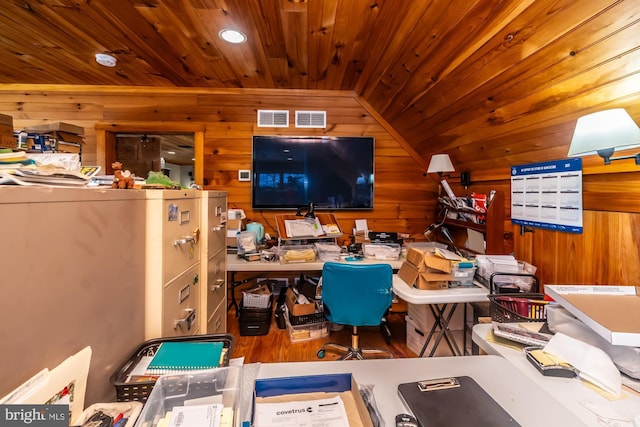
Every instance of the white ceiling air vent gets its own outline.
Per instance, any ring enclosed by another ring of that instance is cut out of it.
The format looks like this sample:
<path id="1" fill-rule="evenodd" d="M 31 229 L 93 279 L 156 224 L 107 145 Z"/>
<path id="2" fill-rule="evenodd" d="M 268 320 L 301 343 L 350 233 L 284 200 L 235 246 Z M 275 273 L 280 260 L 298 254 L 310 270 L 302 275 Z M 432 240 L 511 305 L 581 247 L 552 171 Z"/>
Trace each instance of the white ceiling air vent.
<path id="1" fill-rule="evenodd" d="M 295 118 L 295 128 L 326 128 L 326 111 L 296 111 Z"/>
<path id="2" fill-rule="evenodd" d="M 289 114 L 288 110 L 258 110 L 258 127 L 289 127 Z"/>

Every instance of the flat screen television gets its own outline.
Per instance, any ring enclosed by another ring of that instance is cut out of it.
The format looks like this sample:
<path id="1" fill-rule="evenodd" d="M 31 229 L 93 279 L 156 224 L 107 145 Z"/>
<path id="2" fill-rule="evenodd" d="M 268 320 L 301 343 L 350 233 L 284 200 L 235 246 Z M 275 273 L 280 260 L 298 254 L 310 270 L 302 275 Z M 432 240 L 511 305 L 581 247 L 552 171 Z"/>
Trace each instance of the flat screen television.
<path id="1" fill-rule="evenodd" d="M 295 209 L 313 202 L 315 209 L 338 210 L 373 210 L 374 192 L 374 137 L 331 137 L 253 136 L 252 202 L 252 209 Z"/>

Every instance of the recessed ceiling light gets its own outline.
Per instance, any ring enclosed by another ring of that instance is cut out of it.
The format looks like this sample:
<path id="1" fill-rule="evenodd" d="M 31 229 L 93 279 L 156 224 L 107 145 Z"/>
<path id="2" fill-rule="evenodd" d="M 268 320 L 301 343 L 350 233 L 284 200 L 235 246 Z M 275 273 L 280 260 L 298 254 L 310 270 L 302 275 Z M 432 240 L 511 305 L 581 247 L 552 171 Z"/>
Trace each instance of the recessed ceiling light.
<path id="1" fill-rule="evenodd" d="M 219 37 L 225 41 L 236 44 L 242 43 L 246 41 L 247 39 L 246 35 L 240 31 L 228 29 L 224 29 L 219 32 Z"/>
<path id="2" fill-rule="evenodd" d="M 167 154 L 174 155 L 177 153 L 174 151 L 167 151 Z"/>
<path id="3" fill-rule="evenodd" d="M 97 63 L 103 66 L 108 67 L 115 67 L 117 62 L 116 58 L 110 55 L 106 54 L 95 54 L 95 59 Z"/>

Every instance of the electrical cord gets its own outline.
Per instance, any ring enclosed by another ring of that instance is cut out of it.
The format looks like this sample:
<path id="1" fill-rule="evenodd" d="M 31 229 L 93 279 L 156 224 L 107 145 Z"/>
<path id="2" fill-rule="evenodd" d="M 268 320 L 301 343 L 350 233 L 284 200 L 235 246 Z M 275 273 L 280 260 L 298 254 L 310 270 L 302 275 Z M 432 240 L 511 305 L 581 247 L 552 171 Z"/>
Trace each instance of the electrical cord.
<path id="1" fill-rule="evenodd" d="M 444 214 L 442 220 L 438 223 L 434 223 L 429 226 L 423 233 L 424 236 L 430 241 L 430 240 L 429 236 L 433 233 L 432 232 L 441 227 L 444 223 L 447 217 L 449 209 L 445 207 Z"/>

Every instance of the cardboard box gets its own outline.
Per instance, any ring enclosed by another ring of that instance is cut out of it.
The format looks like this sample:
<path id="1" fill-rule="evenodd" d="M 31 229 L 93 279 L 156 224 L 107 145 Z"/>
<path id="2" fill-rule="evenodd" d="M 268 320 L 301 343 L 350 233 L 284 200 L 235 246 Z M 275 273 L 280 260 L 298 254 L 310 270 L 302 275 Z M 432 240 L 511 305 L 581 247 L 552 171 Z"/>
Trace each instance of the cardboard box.
<path id="1" fill-rule="evenodd" d="M 575 285 L 545 285 L 544 289 L 546 293 L 568 311 L 582 321 L 594 331 L 613 345 L 640 347 L 640 290 L 640 286 L 597 286 Z"/>
<path id="2" fill-rule="evenodd" d="M 350 373 L 341 373 L 337 374 L 311 375 L 306 376 L 256 379 L 254 390 L 254 409 L 256 403 L 262 402 L 286 404 L 288 402 L 330 398 L 338 395 L 342 398 L 349 421 L 349 425 L 353 427 L 373 427 L 373 423 L 355 380 Z"/>
<path id="3" fill-rule="evenodd" d="M 0 125 L 6 125 L 11 126 L 12 130 L 13 128 L 13 117 L 9 115 L 1 114 L 0 115 Z"/>
<path id="4" fill-rule="evenodd" d="M 236 230 L 241 231 L 246 229 L 246 221 L 243 219 L 228 219 L 227 222 L 227 230 Z"/>
<path id="5" fill-rule="evenodd" d="M 406 326 L 406 347 L 417 355 L 419 355 L 430 331 L 431 325 L 425 328 L 419 324 L 410 315 L 405 316 Z M 449 356 L 451 355 L 450 351 L 445 344 L 443 339 L 440 343 L 433 356 Z M 461 348 L 464 340 L 464 330 L 452 330 L 452 335 L 457 345 Z M 431 353 L 435 342 L 435 336 L 433 336 L 426 349 L 423 355 L 425 357 Z"/>
<path id="6" fill-rule="evenodd" d="M 447 260 L 436 255 L 430 250 L 426 250 L 410 247 L 407 252 L 406 256 L 406 260 L 418 269 L 419 273 L 425 271 L 429 268 L 438 270 L 447 273 L 451 273 L 451 261 Z"/>
<path id="7" fill-rule="evenodd" d="M 13 136 L 13 131 L 14 133 L 13 127 L 12 125 L 6 124 L 0 124 L 0 135 L 8 135 Z"/>
<path id="8" fill-rule="evenodd" d="M 427 251 L 411 247 L 407 251 L 406 256 L 406 260 L 413 265 L 419 269 L 424 265 L 423 259 Z"/>
<path id="9" fill-rule="evenodd" d="M 410 286 L 414 286 L 419 275 L 419 271 L 417 267 L 410 263 L 411 262 L 404 261 L 401 266 L 397 273 L 399 278 L 401 279 Z"/>
<path id="10" fill-rule="evenodd" d="M 398 276 L 408 284 L 421 290 L 434 290 L 447 289 L 449 286 L 449 281 L 453 280 L 452 276 L 448 274 L 440 272 L 436 270 L 430 269 L 420 272 L 417 267 L 405 260 L 398 272 Z"/>
<path id="11" fill-rule="evenodd" d="M 435 255 L 432 253 L 427 252 L 424 257 L 424 262 L 427 267 L 447 273 L 451 273 L 451 261 L 445 259 Z"/>
<path id="12" fill-rule="evenodd" d="M 238 245 L 237 236 L 238 232 L 244 230 L 246 225 L 245 220 L 241 219 L 228 219 L 226 224 L 227 234 L 227 246 L 232 247 L 237 247 Z"/>
<path id="13" fill-rule="evenodd" d="M 25 129 L 27 132 L 40 133 L 51 133 L 55 131 L 59 131 L 66 132 L 71 134 L 80 135 L 84 135 L 84 128 L 76 125 L 60 122 L 54 122 L 52 123 L 47 123 L 47 124 L 31 126 Z"/>
<path id="14" fill-rule="evenodd" d="M 9 148 L 13 149 L 17 148 L 17 142 L 16 138 L 12 135 L 6 135 L 2 134 L 1 136 L 0 134 L 0 147 L 5 148 Z"/>
<path id="15" fill-rule="evenodd" d="M 453 279 L 451 275 L 444 273 L 436 271 L 431 270 L 431 271 L 422 272 L 419 276 L 415 287 L 421 290 L 435 290 L 448 289 L 451 280 Z"/>
<path id="16" fill-rule="evenodd" d="M 286 305 L 289 312 L 292 316 L 312 315 L 316 312 L 315 308 L 316 308 L 315 302 L 304 304 L 297 303 L 297 296 L 291 288 L 287 288 L 286 293 Z"/>
<path id="17" fill-rule="evenodd" d="M 429 304 L 417 304 L 407 303 L 407 316 L 410 317 L 420 331 L 429 331 L 435 322 L 435 317 L 430 308 Z M 464 309 L 456 309 L 452 317 L 449 322 L 448 327 L 451 331 L 464 329 Z M 447 308 L 447 314 L 448 314 L 451 307 Z"/>

